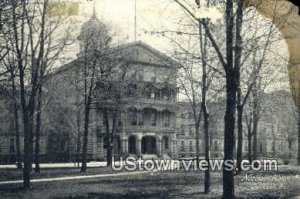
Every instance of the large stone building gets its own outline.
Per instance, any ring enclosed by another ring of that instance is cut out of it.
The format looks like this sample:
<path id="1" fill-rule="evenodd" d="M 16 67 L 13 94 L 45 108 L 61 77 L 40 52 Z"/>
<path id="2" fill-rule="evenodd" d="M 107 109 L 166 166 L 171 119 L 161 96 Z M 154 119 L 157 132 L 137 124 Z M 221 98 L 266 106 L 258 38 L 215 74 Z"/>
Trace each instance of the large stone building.
<path id="1" fill-rule="evenodd" d="M 169 57 L 146 44 L 141 42 L 135 42 L 111 48 L 109 52 L 114 60 L 114 66 L 108 66 L 112 72 L 109 79 L 116 88 L 114 92 L 118 92 L 118 101 L 112 98 L 103 100 L 103 98 L 108 98 L 109 93 L 103 94 L 104 93 L 101 87 L 101 80 L 97 79 L 96 87 L 94 93 L 91 115 L 90 126 L 88 152 L 89 159 L 100 160 L 106 158 L 106 141 L 107 137 L 104 114 L 104 108 L 112 109 L 117 107 L 116 126 L 113 136 L 113 151 L 115 156 L 133 154 L 138 155 L 148 154 L 165 155 L 176 157 L 176 106 L 177 94 L 176 79 L 175 77 L 178 64 Z M 62 114 L 78 114 L 77 109 L 79 110 L 79 116 L 82 112 L 79 105 L 82 100 L 83 90 L 83 86 L 80 82 L 82 72 L 84 67 L 80 61 L 82 59 L 85 43 L 84 38 L 88 36 L 83 33 L 93 31 L 97 33 L 97 28 L 101 29 L 104 27 L 96 17 L 92 17 L 89 21 L 84 24 L 79 38 L 81 51 L 78 55 L 77 59 L 66 65 L 61 67 L 48 77 L 48 96 L 52 99 L 48 102 L 54 105 L 64 101 L 64 107 L 58 109 L 59 113 L 62 109 L 65 109 Z M 69 154 L 69 158 L 75 156 L 76 148 L 78 144 L 76 137 L 78 133 L 75 129 L 75 125 L 65 120 L 65 124 L 54 131 L 53 126 L 57 126 L 57 120 L 62 120 L 54 114 L 44 117 L 52 118 L 51 125 L 47 125 L 51 132 L 52 143 L 48 146 L 63 145 L 66 147 L 58 146 L 54 148 L 61 149 L 61 154 Z M 109 118 L 110 128 L 112 128 L 113 119 L 110 113 Z M 54 137 L 61 137 L 60 142 L 55 141 Z M 73 133 L 69 133 L 67 129 L 72 129 Z M 57 157 L 56 152 L 51 157 Z M 99 31 L 100 36 L 103 31 Z M 53 108 L 47 112 L 52 112 Z M 66 150 L 71 152 L 65 153 Z"/>
<path id="2" fill-rule="evenodd" d="M 112 98 L 103 100 L 99 95 L 110 96 L 101 89 L 101 79 L 97 78 L 89 124 L 90 128 L 88 139 L 88 160 L 105 160 L 107 147 L 107 136 L 104 113 L 104 107 L 110 110 L 117 109 L 116 118 L 110 112 L 108 118 L 111 129 L 115 119 L 115 131 L 110 130 L 113 134 L 113 151 L 115 156 L 154 154 L 160 157 L 185 158 L 196 156 L 194 121 L 189 103 L 178 101 L 178 89 L 176 83 L 176 71 L 179 65 L 171 58 L 142 42 L 134 42 L 112 48 L 109 52 L 114 59 L 110 83 L 116 89 L 114 94 L 118 99 Z M 81 61 L 83 53 L 78 53 L 78 58 L 59 68 L 47 77 L 45 89 L 45 106 L 43 110 L 43 124 L 41 140 L 41 161 L 53 162 L 60 161 L 70 161 L 79 158 L 82 150 L 83 113 L 84 86 L 82 82 L 82 73 L 84 68 Z M 264 95 L 258 133 L 258 155 L 273 157 L 294 156 L 290 152 L 295 149 L 296 120 L 293 120 L 293 108 L 291 98 L 287 91 L 280 91 Z M 12 106 L 7 96 L 3 94 L 1 99 L 0 154 L 0 162 L 15 162 L 16 150 L 16 142 L 13 127 L 13 121 L 11 112 Z M 223 158 L 223 146 L 224 116 L 225 106 L 224 99 L 220 99 L 208 103 L 210 114 L 211 158 Z M 86 32 L 97 31 L 101 36 L 104 25 L 95 17 L 93 17 L 83 25 L 82 30 Z M 200 127 L 200 155 L 204 156 L 204 136 Z M 248 149 L 246 137 L 247 126 L 244 122 L 244 148 L 245 156 Z M 84 48 L 84 43 L 80 43 L 81 52 Z M 83 34 L 78 39 L 83 42 Z"/>
<path id="3" fill-rule="evenodd" d="M 166 154 L 173 156 L 176 152 L 176 100 L 177 92 L 176 83 L 174 75 L 177 67 L 175 62 L 166 56 L 142 42 L 135 42 L 117 48 L 121 56 L 124 57 L 123 61 L 126 61 L 128 69 L 125 79 L 130 79 L 130 83 L 126 85 L 135 91 L 127 93 L 123 93 L 120 102 L 118 116 L 118 125 L 114 139 L 114 152 L 116 155 L 121 154 L 134 154 L 138 155 L 147 154 L 158 154 L 156 155 Z M 104 120 L 101 105 L 97 104 L 95 108 L 94 118 L 94 122 L 100 124 L 96 127 L 100 132 L 105 132 L 105 127 L 102 121 Z M 99 154 L 99 158 L 106 156 L 105 150 L 102 154 Z M 105 139 L 104 133 L 100 138 Z"/>

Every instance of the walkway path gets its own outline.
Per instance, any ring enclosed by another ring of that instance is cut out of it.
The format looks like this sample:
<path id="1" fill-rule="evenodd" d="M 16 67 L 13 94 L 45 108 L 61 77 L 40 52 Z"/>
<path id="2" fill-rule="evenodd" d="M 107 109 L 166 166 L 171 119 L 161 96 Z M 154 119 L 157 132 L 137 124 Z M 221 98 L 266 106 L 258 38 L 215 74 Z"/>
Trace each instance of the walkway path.
<path id="1" fill-rule="evenodd" d="M 32 179 L 31 181 L 32 183 L 39 182 L 52 182 L 56 181 L 75 180 L 87 179 L 98 178 L 102 178 L 109 177 L 122 176 L 135 175 L 148 173 L 152 173 L 154 171 L 136 171 L 134 172 L 127 172 L 108 174 L 91 175 L 81 176 L 76 176 L 60 177 L 48 178 L 36 179 Z M 13 181 L 4 181 L 0 182 L 0 185 L 14 184 L 23 183 L 23 181 L 21 180 L 17 180 Z"/>
<path id="2" fill-rule="evenodd" d="M 77 168 L 78 166 L 78 164 L 76 163 L 43 163 L 39 165 L 41 166 L 39 167 L 44 168 Z M 88 162 L 87 165 L 89 167 L 102 167 L 106 166 L 106 162 Z M 9 164 L 11 165 L 0 165 L 0 169 L 14 169 L 18 167 L 14 164 Z M 33 167 L 35 166 L 33 163 Z"/>

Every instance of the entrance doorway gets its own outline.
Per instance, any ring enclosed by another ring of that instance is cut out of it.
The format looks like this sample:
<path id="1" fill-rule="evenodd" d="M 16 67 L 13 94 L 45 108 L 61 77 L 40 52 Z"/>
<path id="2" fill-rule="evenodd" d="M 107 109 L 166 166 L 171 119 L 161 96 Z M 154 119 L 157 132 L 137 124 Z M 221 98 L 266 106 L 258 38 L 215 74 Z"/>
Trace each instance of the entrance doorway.
<path id="1" fill-rule="evenodd" d="M 132 135 L 130 137 L 129 135 L 128 142 L 128 150 L 129 154 L 136 154 L 136 137 Z"/>
<path id="2" fill-rule="evenodd" d="M 142 139 L 142 154 L 156 154 L 156 141 L 155 137 L 151 136 L 144 136 Z"/>

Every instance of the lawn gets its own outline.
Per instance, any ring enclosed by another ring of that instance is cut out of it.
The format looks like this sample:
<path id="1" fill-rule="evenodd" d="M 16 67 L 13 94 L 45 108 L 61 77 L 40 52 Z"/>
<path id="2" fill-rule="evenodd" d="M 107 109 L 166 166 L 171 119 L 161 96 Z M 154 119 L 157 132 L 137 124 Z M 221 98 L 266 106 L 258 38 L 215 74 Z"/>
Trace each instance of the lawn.
<path id="1" fill-rule="evenodd" d="M 86 171 L 88 172 L 82 173 L 80 172 L 80 168 L 74 168 L 53 168 L 41 169 L 41 173 L 36 175 L 33 171 L 31 174 L 31 178 L 34 179 L 57 177 L 74 176 L 83 175 L 87 175 L 102 174 L 114 173 L 114 171 L 109 167 L 90 168 Z M 0 169 L 0 181 L 18 180 L 22 180 L 22 170 L 16 169 Z"/>
<path id="2" fill-rule="evenodd" d="M 27 191 L 22 190 L 19 184 L 11 185 L 0 185 L 0 192 L 1 198 L 20 198 L 37 199 L 46 198 L 69 199 L 104 198 L 130 198 L 184 198 L 220 198 L 222 190 L 222 176 L 220 172 L 212 172 L 211 188 L 212 192 L 208 195 L 203 194 L 203 173 L 195 171 L 166 171 L 162 172 L 153 172 L 135 175 L 131 175 L 102 178 L 62 181 L 58 182 L 32 183 L 32 189 Z M 236 177 L 236 191 L 238 198 L 295 198 L 300 195 L 300 167 L 293 167 L 281 166 L 278 171 L 260 172 L 252 172 L 244 173 Z M 92 169 L 89 173 L 98 173 L 96 169 Z"/>

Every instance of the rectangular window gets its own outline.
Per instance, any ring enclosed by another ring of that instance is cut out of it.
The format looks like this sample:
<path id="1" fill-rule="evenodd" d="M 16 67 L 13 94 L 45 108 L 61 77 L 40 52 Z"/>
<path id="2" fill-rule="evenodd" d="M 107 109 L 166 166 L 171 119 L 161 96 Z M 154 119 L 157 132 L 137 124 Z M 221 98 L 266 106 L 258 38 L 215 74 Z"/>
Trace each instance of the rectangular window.
<path id="1" fill-rule="evenodd" d="M 166 114 L 165 116 L 164 114 L 165 127 L 169 127 L 170 125 L 170 114 Z"/>
<path id="2" fill-rule="evenodd" d="M 132 117 L 131 120 L 131 124 L 132 126 L 136 126 L 137 125 L 137 121 L 136 117 Z"/>
<path id="3" fill-rule="evenodd" d="M 130 123 L 132 126 L 136 126 L 137 124 L 137 114 L 138 114 L 136 109 L 134 108 L 132 109 L 130 109 L 129 112 L 129 119 Z"/>
<path id="4" fill-rule="evenodd" d="M 214 141 L 215 151 L 218 151 L 219 150 L 218 141 Z"/>
<path id="5" fill-rule="evenodd" d="M 151 117 L 150 120 L 151 118 L 150 122 L 151 120 L 151 125 L 154 126 L 156 126 L 156 113 L 154 112 L 152 114 L 151 112 Z"/>
<path id="6" fill-rule="evenodd" d="M 272 151 L 275 151 L 275 141 L 273 141 L 272 144 Z"/>
<path id="7" fill-rule="evenodd" d="M 10 146 L 9 151 L 10 153 L 14 153 L 15 151 L 15 140 L 16 139 L 12 138 L 10 140 Z"/>
<path id="8" fill-rule="evenodd" d="M 167 136 L 165 139 L 165 144 L 164 142 L 165 146 L 165 149 L 169 149 L 169 140 Z"/>
<path id="9" fill-rule="evenodd" d="M 144 79 L 143 74 L 139 74 L 138 79 L 139 81 L 143 81 Z"/>
<path id="10" fill-rule="evenodd" d="M 154 76 L 151 77 L 151 82 L 156 82 L 156 77 Z"/>
<path id="11" fill-rule="evenodd" d="M 118 125 L 119 127 L 122 126 L 122 122 L 121 119 L 118 119 Z"/>
<path id="12" fill-rule="evenodd" d="M 190 125 L 189 128 L 189 134 L 192 135 L 193 133 L 193 125 Z"/>
<path id="13" fill-rule="evenodd" d="M 182 124 L 181 129 L 181 135 L 184 135 L 185 134 L 184 127 Z"/>
<path id="14" fill-rule="evenodd" d="M 141 112 L 140 117 L 139 126 L 143 126 L 144 124 L 143 112 L 142 114 Z"/>
<path id="15" fill-rule="evenodd" d="M 181 151 L 185 151 L 184 141 L 181 141 Z"/>
<path id="16" fill-rule="evenodd" d="M 190 141 L 190 151 L 193 151 L 193 141 Z"/>

